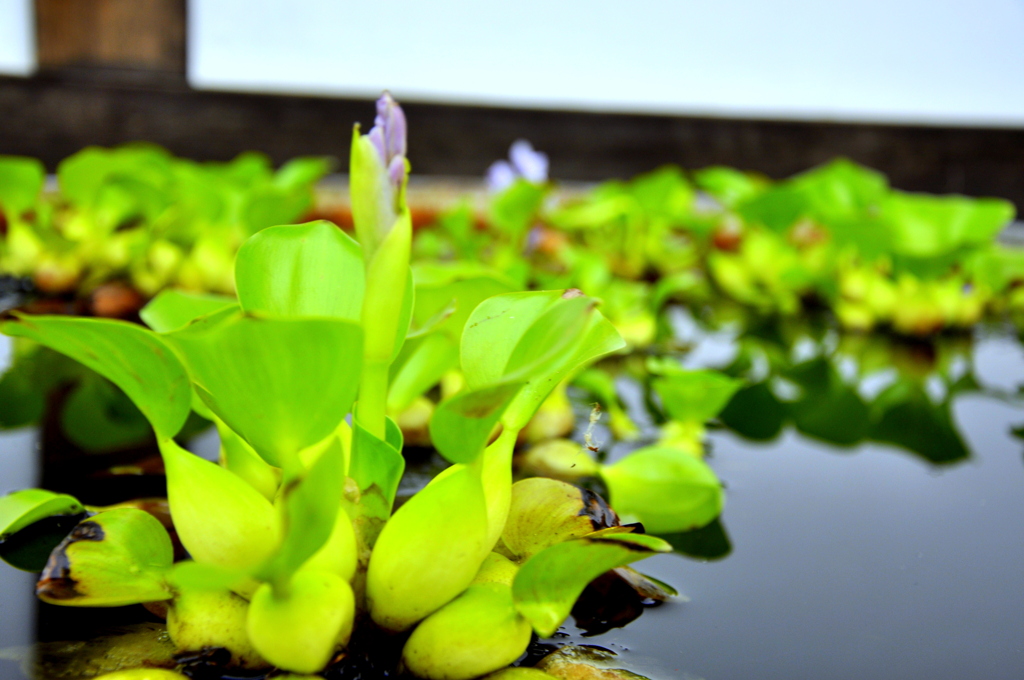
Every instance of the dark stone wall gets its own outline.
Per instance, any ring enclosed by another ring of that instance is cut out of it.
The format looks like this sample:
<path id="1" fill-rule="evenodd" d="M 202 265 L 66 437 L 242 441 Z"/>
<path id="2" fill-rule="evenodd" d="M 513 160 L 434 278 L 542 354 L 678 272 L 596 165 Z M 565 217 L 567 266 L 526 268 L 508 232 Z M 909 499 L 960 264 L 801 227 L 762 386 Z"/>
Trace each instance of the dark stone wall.
<path id="1" fill-rule="evenodd" d="M 986 129 L 607 114 L 404 103 L 410 125 L 410 154 L 415 174 L 480 175 L 493 160 L 504 156 L 511 141 L 522 136 L 551 156 L 553 177 L 568 180 L 593 180 L 630 176 L 669 162 L 692 168 L 721 163 L 781 178 L 840 155 L 886 172 L 895 186 L 909 190 L 1001 196 L 1024 208 L 1024 129 Z M 199 159 L 227 159 L 246 149 L 261 150 L 279 162 L 303 153 L 337 156 L 341 171 L 346 167 L 352 122 L 373 123 L 372 101 L 197 91 L 189 88 L 180 73 L 68 67 L 29 79 L 0 78 L 0 153 L 38 156 L 51 168 L 62 158 L 89 144 L 112 145 L 139 139 L 159 143 L 179 155 Z"/>

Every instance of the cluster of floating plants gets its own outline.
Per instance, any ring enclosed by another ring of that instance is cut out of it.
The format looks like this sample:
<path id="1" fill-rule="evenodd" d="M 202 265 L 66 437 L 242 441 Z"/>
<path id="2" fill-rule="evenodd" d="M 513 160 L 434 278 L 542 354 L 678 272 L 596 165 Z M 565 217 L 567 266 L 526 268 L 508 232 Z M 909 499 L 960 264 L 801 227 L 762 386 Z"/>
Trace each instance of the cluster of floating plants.
<path id="1" fill-rule="evenodd" d="M 648 599 L 670 598 L 672 590 L 626 565 L 659 552 L 688 552 L 682 532 L 702 528 L 729 543 L 717 521 L 725 500 L 722 485 L 704 459 L 704 424 L 715 418 L 749 439 L 771 439 L 788 421 L 806 434 L 844 446 L 866 439 L 893 443 L 940 463 L 968 455 L 949 415 L 951 397 L 974 386 L 954 345 L 937 345 L 940 357 L 923 369 L 858 335 L 842 335 L 793 317 L 823 307 L 848 330 L 887 327 L 910 337 L 971 326 L 988 313 L 1019 312 L 1024 301 L 1024 254 L 994 241 L 1014 212 L 1003 200 L 914 195 L 892 190 L 880 174 L 842 160 L 778 183 L 722 167 L 691 174 L 670 167 L 573 196 L 554 191 L 545 156 L 521 141 L 487 173 L 491 192 L 482 215 L 467 202 L 415 232 L 406 198 L 405 119 L 398 105 L 385 95 L 370 133 L 352 135 L 350 190 L 355 239 L 327 221 L 293 224 L 313 207 L 313 185 L 329 168 L 323 159 L 297 159 L 275 173 L 263 157 L 245 154 L 229 164 L 193 164 L 149 146 L 86 150 L 60 164 L 57 193 L 43 192 L 43 167 L 30 159 L 0 157 L 1 271 L 26 278 L 37 297 L 0 328 L 15 339 L 13 365 L 0 379 L 0 428 L 36 423 L 55 405 L 66 439 L 84 451 L 115 451 L 153 441 L 165 469 L 170 520 L 145 500 L 98 508 L 65 494 L 31 488 L 0 499 L 0 558 L 41 575 L 36 592 L 47 602 L 72 606 L 143 605 L 164 618 L 179 659 L 215 658 L 225 672 L 343 673 L 368 636 L 388 630 L 406 671 L 423 678 L 543 677 L 541 670 L 515 667 L 534 636 L 549 637 L 565 620 L 588 584 L 610 572 Z M 685 302 L 727 334 L 745 326 L 732 359 L 704 370 L 685 369 L 675 355 L 686 348 L 671 302 Z M 412 449 L 435 449 L 450 465 L 412 495 L 398 491 Z M 190 436 L 212 423 L 220 437 L 220 463 L 209 462 L 182 448 Z M 879 389 L 863 387 L 892 365 L 900 370 Z M 623 388 L 643 397 L 645 415 L 627 407 Z M 630 452 L 606 457 L 608 434 Z M 797 359 L 790 346 L 813 347 Z"/>
<path id="2" fill-rule="evenodd" d="M 670 415 L 661 440 L 607 466 L 579 444 L 556 442 L 529 460 L 567 478 L 599 477 L 619 515 L 595 494 L 556 479 L 530 478 L 512 484 L 516 441 L 551 430 L 544 413 L 562 414 L 567 378 L 581 374 L 597 393 L 609 389 L 608 373 L 586 373 L 588 366 L 626 346 L 616 328 L 598 311 L 598 300 L 572 288 L 517 293 L 501 275 L 460 265 L 410 271 L 412 228 L 406 197 L 405 119 L 397 103 L 385 95 L 370 133 L 353 132 L 350 195 L 358 242 L 327 221 L 264 228 L 244 241 L 233 263 L 235 298 L 170 290 L 158 294 L 140 313 L 147 327 L 120 320 L 17 313 L 0 330 L 75 360 L 121 390 L 153 428 L 165 470 L 170 519 L 187 557 L 179 560 L 169 530 L 139 502 L 98 509 L 67 495 L 32 488 L 0 498 L 0 547 L 10 547 L 46 520 L 77 520 L 51 552 L 36 587 L 41 600 L 60 605 L 94 607 L 141 604 L 166 617 L 168 633 L 181 657 L 218 648 L 226 671 L 270 669 L 312 674 L 345 663 L 347 644 L 362 631 L 381 630 L 402 635 L 401 665 L 416 677 L 450 679 L 482 677 L 521 659 L 534 634 L 550 637 L 563 622 L 587 584 L 613 568 L 636 588 L 668 597 L 671 589 L 626 568 L 632 562 L 672 549 L 666 541 L 643 531 L 670 533 L 710 523 L 723 508 L 722 486 L 701 458 L 700 429 L 728 400 L 741 382 L 713 372 L 688 372 L 671 362 L 651 359 L 655 388 Z M 396 495 L 405 465 L 403 428 L 388 413 L 408 419 L 425 408 L 430 415 L 421 436 L 451 464 L 395 510 Z M 220 463 L 208 462 L 176 442 L 192 413 L 215 424 L 221 441 Z M 635 426 L 612 399 L 613 426 L 628 435 Z M 541 676 L 539 670 L 513 669 L 500 677 Z"/>
<path id="3" fill-rule="evenodd" d="M 629 342 L 643 347 L 656 338 L 656 314 L 666 301 L 704 302 L 714 296 L 733 300 L 763 314 L 789 316 L 825 306 L 845 329 L 862 330 L 885 327 L 907 336 L 925 336 L 944 329 L 966 329 L 988 314 L 1019 313 L 1024 302 L 1024 251 L 997 244 L 996 236 L 1014 217 L 1014 205 L 1004 200 L 916 194 L 892 189 L 882 174 L 842 159 L 779 182 L 726 167 L 705 168 L 689 175 L 670 165 L 627 182 L 611 181 L 572 199 L 556 195 L 546 177 L 546 161 L 521 142 L 508 162 L 496 167 L 489 176 L 494 190 L 485 218 L 487 230 L 472 229 L 475 214 L 467 205 L 444 216 L 433 229 L 421 231 L 414 250 L 423 258 L 480 258 L 524 286 L 575 285 L 604 300 L 606 312 Z"/>
<path id="4" fill-rule="evenodd" d="M 174 157 L 157 146 L 137 144 L 114 149 L 88 148 L 62 161 L 58 167 L 56 192 L 44 191 L 46 172 L 39 160 L 0 155 L 0 272 L 26 278 L 37 292 L 49 295 L 74 294 L 91 297 L 89 311 L 100 316 L 121 316 L 126 305 L 131 313 L 138 308 L 122 298 L 132 293 L 108 288 L 111 281 L 129 285 L 132 292 L 147 298 L 168 286 L 199 291 L 233 293 L 233 256 L 244 240 L 264 227 L 294 222 L 312 208 L 314 186 L 331 167 L 323 158 L 299 158 L 273 172 L 268 159 L 256 153 L 245 153 L 229 163 L 197 163 Z"/>

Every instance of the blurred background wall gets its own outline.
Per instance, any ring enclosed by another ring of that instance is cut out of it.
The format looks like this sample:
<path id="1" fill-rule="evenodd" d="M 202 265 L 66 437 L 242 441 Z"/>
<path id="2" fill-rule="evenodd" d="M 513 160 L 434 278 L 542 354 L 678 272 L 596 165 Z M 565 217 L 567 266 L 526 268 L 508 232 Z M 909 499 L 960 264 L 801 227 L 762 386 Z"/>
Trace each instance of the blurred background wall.
<path id="1" fill-rule="evenodd" d="M 385 87 L 407 100 L 569 109 L 814 120 L 876 121 L 964 125 L 1024 125 L 1024 4 L 1019 0 L 716 0 L 520 0 L 510 3 L 447 0 L 370 3 L 227 0 L 190 0 L 188 81 L 199 87 L 371 97 Z"/>
<path id="2" fill-rule="evenodd" d="M 1024 29 L 1023 0 L 845 0 L 829 3 L 812 0 L 721 0 L 715 3 L 673 0 L 525 0 L 503 4 L 448 0 L 371 3 L 295 0 L 0 0 L 0 152 L 39 156 L 50 166 L 85 145 L 148 139 L 190 157 L 223 159 L 255 147 L 279 161 L 298 154 L 332 154 L 345 162 L 351 121 L 372 122 L 371 100 L 386 86 L 405 104 L 412 128 L 410 153 L 417 173 L 478 175 L 519 136 L 551 154 L 553 175 L 565 179 L 597 179 L 634 174 L 670 161 L 688 167 L 728 164 L 781 177 L 842 154 L 882 170 L 902 189 L 1001 195 L 1024 205 L 1024 51 L 1019 46 Z"/>

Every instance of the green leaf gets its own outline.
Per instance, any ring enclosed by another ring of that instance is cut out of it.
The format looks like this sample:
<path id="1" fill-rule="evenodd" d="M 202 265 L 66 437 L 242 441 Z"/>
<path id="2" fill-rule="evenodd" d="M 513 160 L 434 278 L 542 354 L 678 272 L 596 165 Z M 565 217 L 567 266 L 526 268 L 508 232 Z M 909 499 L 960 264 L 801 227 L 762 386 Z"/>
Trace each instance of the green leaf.
<path id="1" fill-rule="evenodd" d="M 726 405 L 743 384 L 742 380 L 729 377 L 718 371 L 710 370 L 685 370 L 680 367 L 669 371 L 651 381 L 652 386 L 659 396 L 671 419 L 681 422 L 703 423 L 715 417 Z"/>
<path id="2" fill-rule="evenodd" d="M 225 296 L 169 289 L 161 292 L 140 310 L 140 317 L 150 328 L 159 333 L 165 333 L 180 329 L 197 318 L 211 314 L 237 304 L 233 298 Z"/>
<path id="3" fill-rule="evenodd" d="M 248 239 L 239 250 L 235 266 L 236 287 L 242 308 L 249 312 L 260 312 L 283 317 L 330 317 L 359 322 L 365 288 L 364 265 L 360 246 L 339 228 L 329 222 L 321 220 L 305 224 L 269 227 Z"/>
<path id="4" fill-rule="evenodd" d="M 37 585 L 37 594 L 44 602 L 69 606 L 118 606 L 170 599 L 174 595 L 163 578 L 173 562 L 173 549 L 169 535 L 161 523 L 147 512 L 133 508 L 119 508 L 100 513 L 79 523 L 55 550 Z"/>
<path id="5" fill-rule="evenodd" d="M 274 183 L 283 188 L 293 190 L 308 190 L 333 169 L 334 163 L 332 159 L 325 157 L 300 157 L 288 161 L 278 170 L 274 177 Z"/>
<path id="6" fill-rule="evenodd" d="M 624 533 L 581 538 L 554 545 L 545 549 L 531 558 L 520 568 L 513 583 L 513 596 L 517 609 L 531 624 L 540 637 L 550 637 L 567 618 L 576 600 L 588 583 L 608 570 L 626 565 L 658 553 L 671 551 L 671 546 L 661 539 L 648 535 Z"/>
<path id="7" fill-rule="evenodd" d="M 416 264 L 412 270 L 415 283 L 415 304 L 413 314 L 414 327 L 420 328 L 454 304 L 454 310 L 432 329 L 444 333 L 457 342 L 461 339 L 465 324 L 475 308 L 483 301 L 493 296 L 516 291 L 514 284 L 502 275 L 476 263 L 460 262 L 448 263 L 431 262 Z"/>
<path id="8" fill-rule="evenodd" d="M 74 497 L 41 489 L 25 489 L 10 493 L 0 498 L 0 541 L 4 541 L 12 535 L 31 525 L 48 517 L 77 515 L 85 512 L 85 508 Z"/>
<path id="9" fill-rule="evenodd" d="M 589 535 L 618 521 L 614 514 L 600 496 L 567 483 L 543 477 L 535 477 L 522 480 L 513 485 L 507 520 L 502 530 L 500 546 L 519 563 L 553 545 Z"/>
<path id="10" fill-rule="evenodd" d="M 10 220 L 20 219 L 21 214 L 32 208 L 38 199 L 45 180 L 45 168 L 41 162 L 32 158 L 16 156 L 0 156 L 0 210 Z"/>
<path id="11" fill-rule="evenodd" d="M 259 571 L 264 581 L 279 582 L 288 578 L 324 545 L 330 537 L 336 521 L 344 489 L 344 473 L 345 453 L 337 437 L 332 437 L 330 442 L 314 463 L 305 473 L 302 479 L 286 483 L 280 503 L 283 516 L 283 536 L 279 549 Z"/>
<path id="12" fill-rule="evenodd" d="M 443 456 L 452 463 L 471 463 L 482 453 L 495 426 L 524 384 L 520 382 L 505 382 L 490 386 L 461 392 L 440 403 L 434 413 L 429 426 L 432 443 Z"/>
<path id="13" fill-rule="evenodd" d="M 572 372 L 625 345 L 612 325 L 593 307 L 593 300 L 572 290 L 506 294 L 489 298 L 476 308 L 467 323 L 461 346 L 462 367 L 470 390 L 509 380 L 529 380 L 507 412 L 502 420 L 507 428 L 522 429 L 552 390 Z"/>
<path id="14" fill-rule="evenodd" d="M 533 223 L 539 212 L 548 189 L 546 185 L 535 184 L 523 179 L 519 179 L 495 197 L 489 207 L 489 214 L 490 222 L 500 230 L 512 235 L 519 235 L 525 232 Z"/>
<path id="15" fill-rule="evenodd" d="M 694 172 L 694 179 L 698 187 L 708 193 L 726 207 L 732 207 L 755 196 L 766 188 L 768 180 L 750 173 L 746 173 L 724 166 L 712 166 Z"/>
<path id="16" fill-rule="evenodd" d="M 166 581 L 179 591 L 217 591 L 230 590 L 241 586 L 250 579 L 249 570 L 224 568 L 208 563 L 201 563 L 190 560 L 184 560 L 173 565 L 166 575 Z"/>
<path id="17" fill-rule="evenodd" d="M 36 316 L 18 315 L 18 321 L 5 323 L 0 328 L 5 334 L 30 338 L 76 360 L 110 380 L 123 390 L 148 419 L 159 437 L 173 437 L 180 429 L 189 414 L 192 393 L 187 374 L 174 352 L 155 334 L 137 325 L 122 321 L 58 316 Z"/>
<path id="18" fill-rule="evenodd" d="M 631 183 L 631 192 L 646 215 L 650 218 L 664 219 L 673 222 L 681 221 L 691 210 L 695 195 L 693 189 L 687 181 L 679 167 L 668 165 L 634 178 Z"/>
<path id="19" fill-rule="evenodd" d="M 902 255 L 924 258 L 950 253 L 964 246 L 979 246 L 990 242 L 1013 219 L 1015 212 L 1013 204 L 1002 199 L 973 199 L 961 196 L 938 196 L 893 192 L 883 204 L 882 217 L 893 232 L 893 251 Z"/>
<path id="20" fill-rule="evenodd" d="M 392 412 L 400 412 L 406 409 L 413 401 L 439 382 L 444 374 L 458 367 L 459 359 L 458 343 L 442 332 L 432 332 L 420 337 L 407 340 L 391 368 L 388 395 L 388 409 Z"/>
<path id="21" fill-rule="evenodd" d="M 374 488 L 381 490 L 380 499 L 386 507 L 378 508 L 374 515 L 387 519 L 390 515 L 392 506 L 405 465 L 405 461 L 401 453 L 401 433 L 394 421 L 388 418 L 386 422 L 387 432 L 387 440 L 381 440 L 373 435 L 355 420 L 352 426 L 352 454 L 349 475 L 357 484 L 362 494 Z"/>
<path id="22" fill-rule="evenodd" d="M 720 515 L 724 502 L 724 494 L 721 484 L 712 469 L 700 459 L 687 452 L 672 447 L 650 446 L 635 451 L 614 464 L 602 467 L 600 474 L 608 489 L 612 505 L 625 523 L 641 521 L 648 532 L 655 533 L 674 533 L 704 526 Z"/>
<path id="23" fill-rule="evenodd" d="M 312 199 L 309 194 L 299 194 L 271 184 L 248 189 L 241 210 L 242 223 L 250 234 L 255 234 L 264 229 L 272 226 L 291 223 L 300 217 L 310 206 Z"/>
<path id="24" fill-rule="evenodd" d="M 362 334 L 358 325 L 341 319 L 271 319 L 242 314 L 209 316 L 181 330 L 164 336 L 182 355 L 200 395 L 213 412 L 233 430 L 245 438 L 268 463 L 280 467 L 296 458 L 298 451 L 323 439 L 335 429 L 349 411 L 356 395 L 361 368 Z"/>
<path id="25" fill-rule="evenodd" d="M 210 415 L 216 426 L 220 439 L 221 465 L 247 482 L 269 500 L 274 501 L 281 480 L 281 470 L 270 465 L 260 457 L 245 440 L 214 415 Z"/>

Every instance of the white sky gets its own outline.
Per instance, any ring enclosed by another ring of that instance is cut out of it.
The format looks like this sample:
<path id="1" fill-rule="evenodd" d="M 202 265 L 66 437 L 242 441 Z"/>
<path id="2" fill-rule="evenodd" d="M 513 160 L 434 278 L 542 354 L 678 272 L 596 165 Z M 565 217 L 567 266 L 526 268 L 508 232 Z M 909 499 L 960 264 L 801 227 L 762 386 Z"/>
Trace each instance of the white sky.
<path id="1" fill-rule="evenodd" d="M 771 0 L 630 0 L 520 0 L 502 3 L 453 0 L 354 3 L 289 0 L 190 0 L 189 76 L 194 85 L 207 88 L 371 96 L 388 87 L 399 99 L 590 110 L 732 115 L 746 117 L 1024 126 L 1024 0 Z"/>

